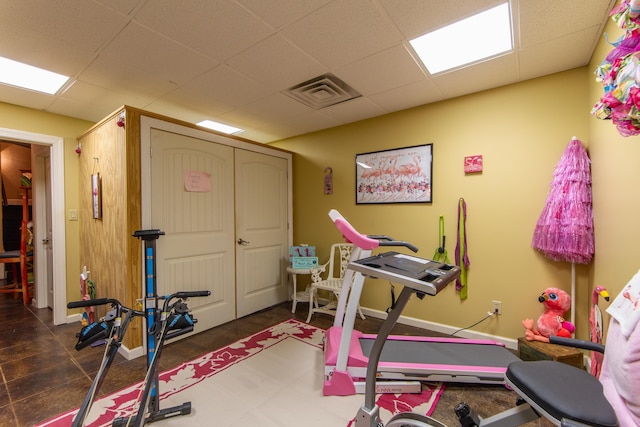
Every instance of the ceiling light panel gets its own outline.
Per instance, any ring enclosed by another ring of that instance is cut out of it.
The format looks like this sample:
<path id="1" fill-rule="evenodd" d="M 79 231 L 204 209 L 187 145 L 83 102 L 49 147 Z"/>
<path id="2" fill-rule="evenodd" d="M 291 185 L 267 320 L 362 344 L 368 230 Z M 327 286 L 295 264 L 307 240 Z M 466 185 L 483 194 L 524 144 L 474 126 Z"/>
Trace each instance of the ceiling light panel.
<path id="1" fill-rule="evenodd" d="M 0 57 L 0 83 L 36 91 L 54 95 L 69 79 L 69 77 L 52 72 L 2 57 Z"/>
<path id="2" fill-rule="evenodd" d="M 513 50 L 513 39 L 509 3 L 505 3 L 409 41 L 411 45 L 431 75 L 449 70 L 497 56 Z"/>

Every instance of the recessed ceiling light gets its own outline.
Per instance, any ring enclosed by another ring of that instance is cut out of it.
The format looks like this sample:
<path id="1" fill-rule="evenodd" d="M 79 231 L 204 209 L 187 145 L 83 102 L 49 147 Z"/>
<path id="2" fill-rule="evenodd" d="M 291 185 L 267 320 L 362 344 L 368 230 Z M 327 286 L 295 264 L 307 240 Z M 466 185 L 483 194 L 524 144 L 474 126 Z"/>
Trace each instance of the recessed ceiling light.
<path id="1" fill-rule="evenodd" d="M 227 125 L 213 121 L 209 120 L 205 120 L 197 123 L 197 125 L 214 130 L 227 134 L 234 134 L 244 132 L 244 130 L 242 129 Z"/>
<path id="2" fill-rule="evenodd" d="M 2 57 L 0 57 L 0 83 L 54 95 L 69 79 L 69 77 Z"/>
<path id="3" fill-rule="evenodd" d="M 411 45 L 427 68 L 430 74 L 434 74 L 484 60 L 512 50 L 513 46 L 510 14 L 508 2 L 500 5 L 409 41 Z"/>

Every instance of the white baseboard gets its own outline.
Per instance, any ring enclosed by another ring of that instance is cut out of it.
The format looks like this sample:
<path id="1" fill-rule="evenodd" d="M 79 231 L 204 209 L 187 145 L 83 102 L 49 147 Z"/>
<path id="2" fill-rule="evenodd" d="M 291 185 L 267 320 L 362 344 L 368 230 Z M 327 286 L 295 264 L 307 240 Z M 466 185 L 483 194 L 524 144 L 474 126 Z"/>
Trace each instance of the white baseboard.
<path id="1" fill-rule="evenodd" d="M 450 326 L 401 315 L 398 321 L 398 323 L 429 330 L 445 334 L 451 334 L 460 329 Z M 482 339 L 491 340 L 503 343 L 506 347 L 513 350 L 517 350 L 517 340 L 508 338 L 481 333 L 467 330 L 456 333 L 457 337 L 463 338 Z M 385 319 L 388 313 L 364 307 L 360 307 L 365 315 L 380 319 Z"/>
<path id="2" fill-rule="evenodd" d="M 120 354 L 128 360 L 132 360 L 141 356 L 145 355 L 144 347 L 140 346 L 132 349 L 130 349 L 123 345 L 121 345 L 118 351 L 119 355 Z M 82 318 L 82 314 L 74 314 L 72 315 L 68 315 L 66 323 L 68 324 L 77 322 L 80 329 L 80 322 Z"/>

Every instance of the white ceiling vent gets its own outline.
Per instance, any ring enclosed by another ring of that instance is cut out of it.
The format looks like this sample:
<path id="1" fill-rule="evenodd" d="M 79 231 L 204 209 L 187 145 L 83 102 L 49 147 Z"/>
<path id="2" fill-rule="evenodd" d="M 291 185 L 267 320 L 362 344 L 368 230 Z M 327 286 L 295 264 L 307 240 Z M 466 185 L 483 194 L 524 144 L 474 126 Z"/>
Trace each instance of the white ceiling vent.
<path id="1" fill-rule="evenodd" d="M 314 109 L 320 109 L 356 98 L 362 95 L 331 73 L 327 73 L 297 85 L 283 92 L 285 94 L 293 98 Z"/>

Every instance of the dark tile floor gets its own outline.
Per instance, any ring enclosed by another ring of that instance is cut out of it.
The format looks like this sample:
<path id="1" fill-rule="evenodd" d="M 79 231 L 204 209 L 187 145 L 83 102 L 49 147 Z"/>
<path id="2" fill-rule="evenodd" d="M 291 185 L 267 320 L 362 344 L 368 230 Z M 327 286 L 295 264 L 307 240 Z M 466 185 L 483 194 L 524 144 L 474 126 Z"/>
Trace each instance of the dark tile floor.
<path id="1" fill-rule="evenodd" d="M 79 323 L 53 326 L 51 310 L 25 307 L 11 295 L 0 295 L 0 372 L 2 382 L 0 386 L 0 426 L 13 427 L 32 426 L 80 405 L 101 362 L 104 347 L 93 348 L 88 347 L 80 351 L 75 351 L 76 335 L 80 328 Z M 233 321 L 166 346 L 161 357 L 161 370 L 168 369 L 210 351 L 224 346 L 290 318 L 295 318 L 302 321 L 306 320 L 307 308 L 304 304 L 298 306 L 297 313 L 291 314 L 290 304 L 284 303 L 243 318 Z M 453 411 L 454 406 L 462 401 L 468 402 L 483 417 L 490 416 L 515 404 L 516 395 L 501 386 L 483 386 L 459 384 L 447 384 L 433 416 L 449 426 L 459 425 Z M 114 361 L 100 390 L 101 395 L 113 392 L 143 379 L 146 368 L 145 357 L 128 361 L 119 354 Z M 357 320 L 357 328 L 368 333 L 376 333 L 381 323 L 380 319 Z M 397 324 L 394 334 L 408 334 L 429 335 L 429 331 Z M 333 319 L 329 316 L 320 314 L 314 315 L 311 324 L 323 328 L 331 326 Z M 552 426 L 545 420 L 537 420 L 527 426 Z"/>

